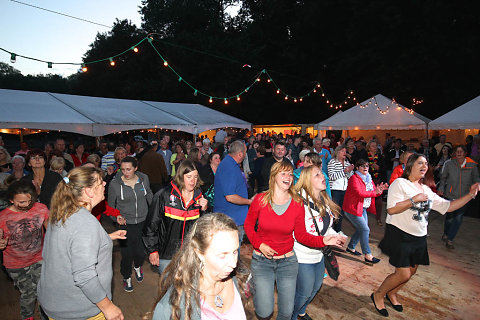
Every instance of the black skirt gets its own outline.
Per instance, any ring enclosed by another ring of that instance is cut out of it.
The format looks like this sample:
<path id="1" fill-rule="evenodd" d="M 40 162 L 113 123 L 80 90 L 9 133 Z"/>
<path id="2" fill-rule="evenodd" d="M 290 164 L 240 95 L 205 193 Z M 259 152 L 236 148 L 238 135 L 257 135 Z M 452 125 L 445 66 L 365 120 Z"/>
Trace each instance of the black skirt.
<path id="1" fill-rule="evenodd" d="M 385 234 L 379 245 L 379 247 L 383 253 L 389 256 L 389 263 L 395 267 L 399 268 L 408 267 L 413 267 L 416 265 L 429 265 L 429 258 L 427 246 L 426 235 L 421 237 L 415 236 L 405 232 L 395 226 L 390 224 L 386 224 Z"/>

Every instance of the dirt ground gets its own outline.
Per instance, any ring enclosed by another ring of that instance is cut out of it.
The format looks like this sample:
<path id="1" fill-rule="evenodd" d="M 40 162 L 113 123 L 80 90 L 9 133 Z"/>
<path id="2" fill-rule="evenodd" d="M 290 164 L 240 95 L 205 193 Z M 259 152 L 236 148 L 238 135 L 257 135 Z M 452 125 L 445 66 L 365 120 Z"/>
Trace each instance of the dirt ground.
<path id="1" fill-rule="evenodd" d="M 455 250 L 447 250 L 441 239 L 444 218 L 434 212 L 430 217 L 428 245 L 430 256 L 430 266 L 420 266 L 417 273 L 399 293 L 400 301 L 404 306 L 404 313 L 395 312 L 387 303 L 387 308 L 392 319 L 480 319 L 480 253 L 480 238 L 480 219 L 465 217 L 459 233 L 455 241 Z M 341 271 L 340 279 L 336 282 L 329 278 L 325 279 L 324 284 L 312 303 L 306 310 L 313 319 L 384 319 L 376 313 L 369 297 L 371 293 L 394 268 L 388 264 L 388 258 L 381 253 L 377 247 L 385 229 L 376 225 L 374 217 L 370 217 L 370 226 L 371 230 L 370 241 L 373 253 L 383 261 L 373 266 L 362 263 L 362 259 L 342 252 L 337 256 Z M 113 288 L 113 300 L 122 310 L 126 319 L 140 319 L 153 308 L 157 292 L 158 275 L 146 260 L 144 266 L 145 280 L 141 283 L 137 283 L 133 279 L 134 291 L 129 293 L 123 291 L 119 269 L 120 253 L 116 243 L 113 254 L 114 273 Z M 5 272 L 0 272 L 0 320 L 19 319 L 19 294 Z M 242 257 L 249 262 L 251 254 L 251 246 L 245 245 L 242 248 Z M 344 219 L 344 231 L 348 236 L 353 233 L 353 227 Z M 102 221 L 107 231 L 113 231 L 113 225 L 106 219 Z M 37 312 L 35 319 L 40 319 Z"/>

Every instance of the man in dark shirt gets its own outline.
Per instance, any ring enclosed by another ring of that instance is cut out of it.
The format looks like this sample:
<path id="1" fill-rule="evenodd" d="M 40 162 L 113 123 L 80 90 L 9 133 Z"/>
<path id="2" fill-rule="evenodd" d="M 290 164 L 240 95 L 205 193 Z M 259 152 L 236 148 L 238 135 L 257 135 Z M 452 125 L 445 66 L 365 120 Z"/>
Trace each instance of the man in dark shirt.
<path id="1" fill-rule="evenodd" d="M 292 165 L 293 165 L 289 159 L 285 157 L 287 151 L 286 147 L 285 142 L 279 140 L 274 147 L 272 156 L 265 159 L 262 168 L 262 176 L 264 184 L 263 189 L 258 191 L 266 191 L 269 187 L 269 180 L 271 168 L 274 163 L 278 162 L 283 161 Z"/>

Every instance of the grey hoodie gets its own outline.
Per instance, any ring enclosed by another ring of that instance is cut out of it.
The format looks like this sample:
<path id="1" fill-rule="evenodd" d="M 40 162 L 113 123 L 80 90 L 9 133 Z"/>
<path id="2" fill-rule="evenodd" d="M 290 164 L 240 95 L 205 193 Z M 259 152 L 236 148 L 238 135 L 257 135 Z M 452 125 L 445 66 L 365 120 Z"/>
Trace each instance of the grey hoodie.
<path id="1" fill-rule="evenodd" d="M 137 224 L 143 222 L 146 218 L 148 212 L 148 208 L 152 200 L 153 196 L 150 186 L 148 176 L 138 171 L 135 173 L 139 178 L 133 189 L 125 184 L 121 178 L 124 175 L 119 170 L 114 179 L 110 183 L 108 191 L 108 205 L 119 210 L 121 215 L 127 220 L 127 224 Z"/>

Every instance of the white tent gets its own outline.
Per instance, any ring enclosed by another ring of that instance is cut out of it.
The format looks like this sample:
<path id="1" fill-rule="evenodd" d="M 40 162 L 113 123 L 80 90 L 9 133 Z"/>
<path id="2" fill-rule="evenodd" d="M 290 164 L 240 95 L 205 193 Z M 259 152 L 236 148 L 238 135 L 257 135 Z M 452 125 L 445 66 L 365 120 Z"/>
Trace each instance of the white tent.
<path id="1" fill-rule="evenodd" d="M 0 89 L 0 128 L 22 128 L 56 130 L 78 133 L 93 136 L 100 136 L 121 131 L 153 128 L 178 130 L 194 134 L 213 129 L 225 127 L 246 128 L 251 128 L 251 123 L 239 119 L 197 104 L 175 103 L 134 100 L 104 98 L 40 92 Z"/>
<path id="2" fill-rule="evenodd" d="M 456 130 L 471 129 L 480 129 L 480 95 L 472 100 L 462 105 L 447 113 L 432 121 L 429 125 L 429 129 L 435 130 L 448 129 Z"/>
<path id="3" fill-rule="evenodd" d="M 337 113 L 331 117 L 315 125 L 315 130 L 426 130 L 427 124 L 431 120 L 414 112 L 410 113 L 406 108 L 380 94 L 379 94 L 341 113 Z"/>

